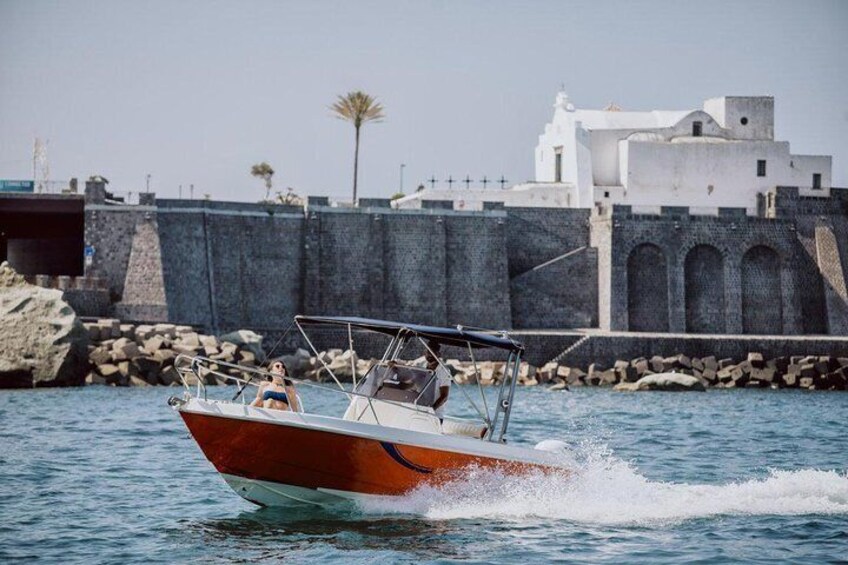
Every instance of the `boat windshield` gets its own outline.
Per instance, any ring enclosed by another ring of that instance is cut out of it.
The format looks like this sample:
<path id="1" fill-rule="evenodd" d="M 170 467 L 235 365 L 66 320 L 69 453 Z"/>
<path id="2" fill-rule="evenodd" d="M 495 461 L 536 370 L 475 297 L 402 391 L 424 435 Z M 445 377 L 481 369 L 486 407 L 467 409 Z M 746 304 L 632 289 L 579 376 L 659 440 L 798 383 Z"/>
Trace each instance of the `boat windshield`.
<path id="1" fill-rule="evenodd" d="M 377 399 L 414 404 L 432 407 L 437 397 L 435 380 L 433 376 L 434 371 L 424 368 L 392 363 L 390 364 L 379 364 L 372 367 L 365 377 L 357 386 L 355 392 Z"/>

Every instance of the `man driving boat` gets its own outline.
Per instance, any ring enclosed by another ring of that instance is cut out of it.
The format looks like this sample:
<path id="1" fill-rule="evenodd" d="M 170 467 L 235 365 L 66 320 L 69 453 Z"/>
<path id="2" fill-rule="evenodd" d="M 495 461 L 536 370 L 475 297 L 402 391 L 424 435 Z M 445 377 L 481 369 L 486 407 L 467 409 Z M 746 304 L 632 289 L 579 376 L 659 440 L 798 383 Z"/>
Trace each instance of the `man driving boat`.
<path id="1" fill-rule="evenodd" d="M 436 379 L 436 385 L 439 390 L 439 395 L 433 405 L 436 416 L 443 421 L 444 415 L 445 405 L 448 399 L 451 383 L 453 379 L 449 371 L 439 362 L 437 357 L 440 350 L 440 344 L 430 340 L 427 344 L 428 348 L 425 352 L 425 356 L 427 368 L 435 373 Z"/>

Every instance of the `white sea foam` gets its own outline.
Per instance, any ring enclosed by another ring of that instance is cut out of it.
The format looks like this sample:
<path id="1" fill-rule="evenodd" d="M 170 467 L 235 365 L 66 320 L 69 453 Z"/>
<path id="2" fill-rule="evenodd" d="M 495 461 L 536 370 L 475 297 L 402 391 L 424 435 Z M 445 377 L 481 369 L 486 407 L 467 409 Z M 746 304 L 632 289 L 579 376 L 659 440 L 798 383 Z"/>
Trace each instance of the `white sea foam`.
<path id="1" fill-rule="evenodd" d="M 768 477 L 717 485 L 651 481 L 636 471 L 630 464 L 615 457 L 605 450 L 596 448 L 583 455 L 574 473 L 568 477 L 539 474 L 505 476 L 496 472 L 471 469 L 466 479 L 436 488 L 425 486 L 401 498 L 370 500 L 361 504 L 362 512 L 381 514 L 413 514 L 432 519 L 490 519 L 513 520 L 531 518 L 554 519 L 603 524 L 647 524 L 673 522 L 722 515 L 769 515 L 848 514 L 848 475 L 842 472 L 821 470 L 771 471 Z"/>

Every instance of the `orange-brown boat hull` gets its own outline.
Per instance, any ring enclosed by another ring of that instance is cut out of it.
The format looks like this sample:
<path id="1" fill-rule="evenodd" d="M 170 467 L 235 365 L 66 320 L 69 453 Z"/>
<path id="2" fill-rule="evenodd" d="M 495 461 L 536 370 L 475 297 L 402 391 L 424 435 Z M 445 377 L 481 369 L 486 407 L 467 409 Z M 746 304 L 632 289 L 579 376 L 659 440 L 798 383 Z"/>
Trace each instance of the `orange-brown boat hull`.
<path id="1" fill-rule="evenodd" d="M 337 432 L 181 411 L 184 421 L 206 457 L 220 473 L 246 479 L 264 481 L 310 489 L 327 489 L 359 494 L 380 495 L 400 495 L 422 485 L 436 485 L 462 478 L 469 467 L 498 469 L 512 474 L 547 467 L 532 463 L 524 463 L 412 445 L 405 445 Z"/>

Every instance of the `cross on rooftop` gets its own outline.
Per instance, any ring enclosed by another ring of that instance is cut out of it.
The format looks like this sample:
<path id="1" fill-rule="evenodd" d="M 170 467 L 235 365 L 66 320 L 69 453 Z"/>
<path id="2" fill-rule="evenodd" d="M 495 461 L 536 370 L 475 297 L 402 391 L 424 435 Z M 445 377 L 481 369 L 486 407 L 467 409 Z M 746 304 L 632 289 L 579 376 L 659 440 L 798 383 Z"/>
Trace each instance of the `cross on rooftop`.
<path id="1" fill-rule="evenodd" d="M 501 187 L 501 189 L 504 189 L 505 185 L 508 181 L 503 175 L 502 175 L 500 179 L 496 182 L 500 183 Z"/>
<path id="2" fill-rule="evenodd" d="M 435 179 L 434 175 L 431 175 L 431 178 L 426 182 L 429 182 L 431 185 L 431 189 L 434 189 L 435 184 L 437 181 L 437 179 Z"/>
<path id="3" fill-rule="evenodd" d="M 453 180 L 455 179 L 452 179 L 452 175 L 448 177 L 449 178 L 445 181 L 448 183 L 449 189 L 452 189 L 452 184 L 457 181 Z"/>
<path id="4" fill-rule="evenodd" d="M 466 175 L 466 178 L 461 182 L 464 182 L 466 185 L 466 190 L 468 190 L 470 186 L 471 181 L 472 182 L 469 175 Z"/>
<path id="5" fill-rule="evenodd" d="M 490 182 L 486 175 L 484 175 L 480 182 L 482 183 L 484 189 L 485 189 L 488 183 L 489 182 Z"/>

